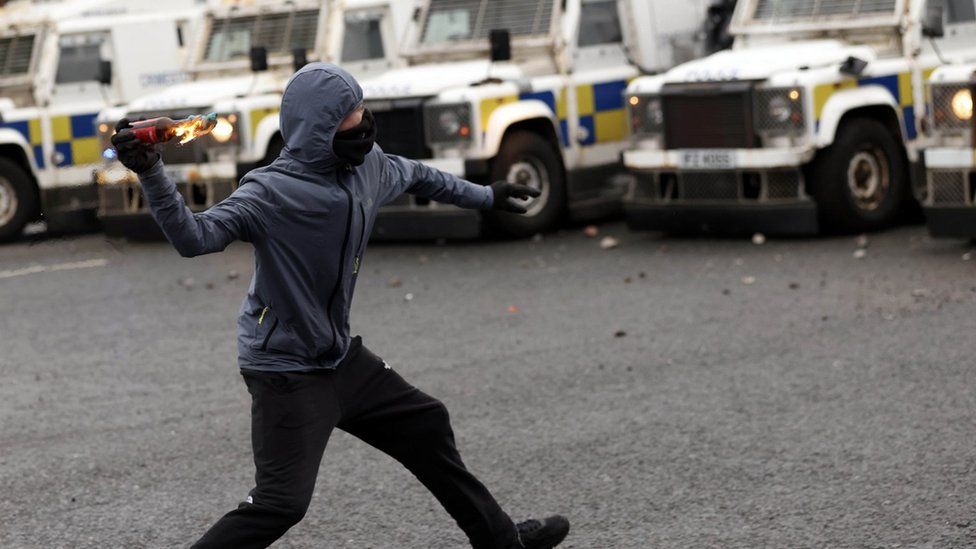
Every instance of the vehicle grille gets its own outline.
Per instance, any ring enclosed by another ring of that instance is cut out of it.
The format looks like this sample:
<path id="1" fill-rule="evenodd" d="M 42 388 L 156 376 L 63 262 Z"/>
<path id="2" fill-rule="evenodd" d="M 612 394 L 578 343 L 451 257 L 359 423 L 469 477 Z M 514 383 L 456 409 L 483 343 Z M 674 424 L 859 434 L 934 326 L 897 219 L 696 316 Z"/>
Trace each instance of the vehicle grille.
<path id="1" fill-rule="evenodd" d="M 168 165 L 203 163 L 207 162 L 206 147 L 208 139 L 197 139 L 185 145 L 178 145 L 176 141 L 171 141 L 161 146 L 160 151 L 163 162 Z M 147 119 L 162 117 L 168 117 L 174 120 L 178 120 L 200 113 L 199 109 L 159 112 L 139 112 L 131 113 L 127 116 L 130 120 Z"/>
<path id="2" fill-rule="evenodd" d="M 734 86 L 710 85 L 706 87 L 680 86 L 665 87 L 662 102 L 664 117 L 666 147 L 670 149 L 695 148 L 753 148 L 759 145 L 753 126 L 751 92 L 747 86 L 739 85 Z"/>
<path id="3" fill-rule="evenodd" d="M 428 148 L 424 134 L 423 105 L 422 100 L 396 102 L 366 101 L 374 116 L 377 132 L 377 142 L 385 153 L 397 155 L 413 159 L 424 159 L 433 157 L 432 151 Z"/>
<path id="4" fill-rule="evenodd" d="M 929 198 L 932 205 L 972 205 L 973 190 L 968 184 L 966 173 L 961 171 L 944 171 L 930 170 L 928 174 L 929 188 Z"/>
<path id="5" fill-rule="evenodd" d="M 802 175 L 799 170 L 777 170 L 773 171 L 691 171 L 643 173 L 638 174 L 632 197 L 634 200 L 666 203 L 673 202 L 716 202 L 749 204 L 801 200 L 805 198 Z"/>

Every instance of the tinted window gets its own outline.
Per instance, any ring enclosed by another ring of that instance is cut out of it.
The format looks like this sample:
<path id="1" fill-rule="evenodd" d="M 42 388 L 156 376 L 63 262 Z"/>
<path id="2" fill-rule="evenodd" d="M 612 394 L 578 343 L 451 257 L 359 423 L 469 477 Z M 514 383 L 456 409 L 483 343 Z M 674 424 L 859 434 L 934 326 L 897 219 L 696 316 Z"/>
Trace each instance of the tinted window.
<path id="1" fill-rule="evenodd" d="M 99 76 L 101 57 L 99 44 L 83 44 L 81 45 L 62 45 L 60 49 L 60 57 L 56 77 L 57 84 L 97 81 Z"/>
<path id="2" fill-rule="evenodd" d="M 623 40 L 616 0 L 602 0 L 601 1 L 587 2 L 582 5 L 581 20 L 578 46 L 582 47 L 606 44 L 621 43 Z"/>
<path id="3" fill-rule="evenodd" d="M 345 27 L 342 51 L 342 61 L 349 62 L 377 59 L 381 59 L 385 57 L 381 28 L 382 19 L 378 16 L 367 18 L 346 16 Z"/>
<path id="4" fill-rule="evenodd" d="M 976 5 L 973 0 L 946 0 L 946 15 L 948 23 L 959 23 L 972 22 L 976 21 Z"/>

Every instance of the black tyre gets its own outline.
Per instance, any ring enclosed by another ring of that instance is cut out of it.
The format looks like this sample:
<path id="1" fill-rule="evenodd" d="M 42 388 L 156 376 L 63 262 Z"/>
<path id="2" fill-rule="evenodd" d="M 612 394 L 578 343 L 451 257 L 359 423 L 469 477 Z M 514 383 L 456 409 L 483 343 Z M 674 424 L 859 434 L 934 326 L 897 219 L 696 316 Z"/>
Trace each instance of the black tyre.
<path id="1" fill-rule="evenodd" d="M 505 136 L 498 155 L 492 164 L 491 181 L 507 180 L 513 183 L 519 183 L 541 190 L 541 195 L 537 198 L 526 200 L 524 204 L 528 211 L 524 216 L 503 212 L 493 211 L 486 213 L 486 220 L 492 230 L 511 237 L 526 237 L 554 229 L 565 208 L 566 198 L 565 180 L 561 159 L 555 147 L 545 139 L 534 133 L 526 131 L 515 131 Z"/>
<path id="2" fill-rule="evenodd" d="M 0 241 L 8 241 L 20 235 L 26 223 L 36 216 L 38 207 L 37 196 L 29 175 L 20 165 L 6 158 L 0 158 Z"/>
<path id="3" fill-rule="evenodd" d="M 898 216 L 901 208 L 909 199 L 910 187 L 906 160 L 900 143 L 884 124 L 872 119 L 855 118 L 842 123 L 833 145 L 820 151 L 811 166 L 808 190 L 817 202 L 821 227 L 828 232 L 851 233 L 879 230 L 892 224 Z"/>

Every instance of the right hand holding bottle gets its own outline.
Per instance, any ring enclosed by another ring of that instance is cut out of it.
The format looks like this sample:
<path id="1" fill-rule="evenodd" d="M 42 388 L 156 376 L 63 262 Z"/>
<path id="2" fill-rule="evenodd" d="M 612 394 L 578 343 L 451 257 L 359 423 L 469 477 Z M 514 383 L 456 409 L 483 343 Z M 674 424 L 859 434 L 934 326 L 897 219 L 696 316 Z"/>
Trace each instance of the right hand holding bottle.
<path id="1" fill-rule="evenodd" d="M 154 166 L 160 157 L 154 146 L 142 143 L 131 131 L 122 131 L 131 128 L 131 123 L 127 118 L 123 118 L 116 124 L 116 133 L 112 136 L 111 141 L 117 152 L 117 157 L 120 162 L 129 169 L 138 174 L 145 172 Z"/>

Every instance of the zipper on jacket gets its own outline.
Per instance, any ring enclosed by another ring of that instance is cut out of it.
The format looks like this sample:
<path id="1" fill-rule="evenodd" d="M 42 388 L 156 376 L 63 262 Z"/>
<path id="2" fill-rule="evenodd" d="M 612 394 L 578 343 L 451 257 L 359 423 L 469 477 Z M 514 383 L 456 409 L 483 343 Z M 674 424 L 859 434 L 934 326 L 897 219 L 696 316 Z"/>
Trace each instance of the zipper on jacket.
<path id="1" fill-rule="evenodd" d="M 262 324 L 266 314 L 269 311 L 270 307 L 266 306 L 262 311 L 259 317 L 258 321 L 258 325 Z"/>
<path id="2" fill-rule="evenodd" d="M 261 351 L 267 351 L 270 339 L 273 334 L 277 328 L 279 323 L 278 319 L 276 317 L 270 328 L 265 336 L 261 347 Z"/>
<path id="3" fill-rule="evenodd" d="M 333 308 L 335 299 L 341 289 L 344 276 L 345 264 L 345 255 L 348 247 L 353 215 L 354 211 L 352 194 L 337 174 L 337 181 L 338 185 L 347 196 L 348 208 L 346 227 L 340 254 L 336 283 L 328 302 L 327 311 L 326 311 L 330 326 L 333 340 L 329 349 L 326 354 L 332 351 L 337 346 L 337 331 L 333 314 Z"/>
<path id="4" fill-rule="evenodd" d="M 354 260 L 353 274 L 358 274 L 362 257 L 366 242 L 366 237 L 365 233 L 366 225 L 366 212 L 365 207 L 362 202 L 359 203 L 362 219 L 361 232 L 361 236 L 357 254 Z"/>

